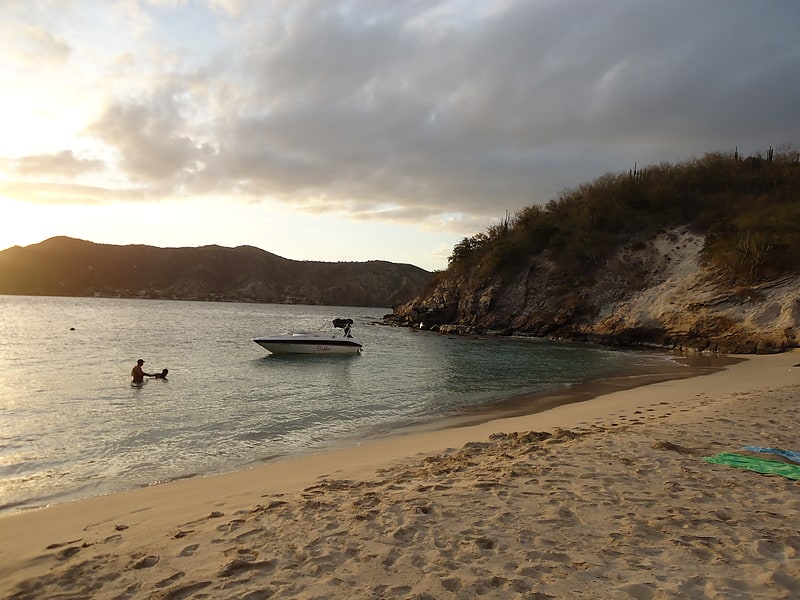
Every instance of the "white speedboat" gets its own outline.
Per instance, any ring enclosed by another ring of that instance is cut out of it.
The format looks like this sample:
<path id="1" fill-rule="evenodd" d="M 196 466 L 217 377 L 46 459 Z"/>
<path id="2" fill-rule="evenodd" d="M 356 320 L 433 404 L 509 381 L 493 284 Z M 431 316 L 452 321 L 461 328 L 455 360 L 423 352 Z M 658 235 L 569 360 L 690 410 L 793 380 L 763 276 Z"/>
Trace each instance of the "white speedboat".
<path id="1" fill-rule="evenodd" d="M 344 330 L 342 334 L 304 331 L 290 332 L 276 336 L 256 338 L 252 340 L 273 354 L 356 354 L 361 352 L 362 344 L 352 336 L 351 329 L 353 323 L 352 319 L 334 319 L 333 326 Z"/>

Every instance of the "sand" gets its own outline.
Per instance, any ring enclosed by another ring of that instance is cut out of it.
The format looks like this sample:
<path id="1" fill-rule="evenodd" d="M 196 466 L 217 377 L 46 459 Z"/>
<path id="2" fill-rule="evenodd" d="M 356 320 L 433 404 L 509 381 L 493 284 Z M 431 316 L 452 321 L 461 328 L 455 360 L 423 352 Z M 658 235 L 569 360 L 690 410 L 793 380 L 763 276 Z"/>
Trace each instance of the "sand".
<path id="1" fill-rule="evenodd" d="M 751 445 L 800 450 L 800 352 L 754 357 L 714 374 L 639 387 L 530 415 L 496 420 L 478 425 L 395 437 L 267 465 L 239 473 L 181 481 L 0 518 L 0 598 L 231 598 L 252 600 L 266 598 L 421 598 L 800 598 L 800 481 L 703 462 L 702 457 Z"/>

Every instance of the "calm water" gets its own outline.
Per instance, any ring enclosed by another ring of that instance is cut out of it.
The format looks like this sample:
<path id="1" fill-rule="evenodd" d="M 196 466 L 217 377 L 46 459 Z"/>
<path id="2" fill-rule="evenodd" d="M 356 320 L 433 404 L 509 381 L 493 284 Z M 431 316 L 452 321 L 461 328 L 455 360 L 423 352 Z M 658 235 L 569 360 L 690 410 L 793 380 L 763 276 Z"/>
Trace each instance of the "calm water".
<path id="1" fill-rule="evenodd" d="M 452 337 L 378 324 L 389 308 L 351 308 L 141 300 L 0 296 L 0 514 L 174 479 L 245 468 L 276 457 L 316 450 L 457 414 L 526 393 L 554 389 L 632 369 L 657 370 L 665 365 L 667 357 L 522 339 Z M 364 345 L 364 354 L 349 356 L 272 356 L 250 339 L 294 329 L 328 329 L 334 317 L 354 318 L 354 334 Z M 148 373 L 170 368 L 168 381 L 149 380 L 140 388 L 130 386 L 130 371 L 137 358 L 145 358 Z"/>

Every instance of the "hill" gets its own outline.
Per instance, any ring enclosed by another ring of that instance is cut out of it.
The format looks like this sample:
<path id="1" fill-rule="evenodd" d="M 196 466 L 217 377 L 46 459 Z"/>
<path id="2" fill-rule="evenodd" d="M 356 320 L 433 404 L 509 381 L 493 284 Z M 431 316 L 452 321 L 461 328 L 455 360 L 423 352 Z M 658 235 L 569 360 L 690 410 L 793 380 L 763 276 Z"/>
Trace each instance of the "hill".
<path id="1" fill-rule="evenodd" d="M 425 294 L 396 309 L 392 319 L 397 324 L 450 332 L 497 332 L 627 345 L 644 344 L 670 348 L 728 352 L 771 352 L 797 346 L 800 318 L 800 154 L 790 148 L 777 153 L 770 151 L 744 158 L 736 154 L 709 153 L 701 159 L 608 175 L 564 193 L 544 206 L 532 206 L 454 247 L 447 270 L 436 274 Z"/>
<path id="2" fill-rule="evenodd" d="M 118 246 L 101 244 L 65 237 L 55 237 L 34 245 L 23 247 L 16 246 L 0 252 L 0 294 L 60 296 L 89 296 L 284 303 L 388 307 L 407 301 L 420 293 L 430 279 L 431 273 L 412 265 L 376 261 L 339 263 L 290 260 L 250 246 L 229 248 L 211 245 L 195 248 L 161 248 L 143 245 Z"/>

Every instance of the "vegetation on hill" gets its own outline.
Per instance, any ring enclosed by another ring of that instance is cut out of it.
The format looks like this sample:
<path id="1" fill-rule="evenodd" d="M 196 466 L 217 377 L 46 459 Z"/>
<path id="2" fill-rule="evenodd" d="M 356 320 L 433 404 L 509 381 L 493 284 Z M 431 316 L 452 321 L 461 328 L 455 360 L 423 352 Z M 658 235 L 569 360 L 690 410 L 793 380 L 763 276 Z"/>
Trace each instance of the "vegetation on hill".
<path id="1" fill-rule="evenodd" d="M 746 157 L 733 153 L 710 153 L 699 159 L 674 164 L 664 163 L 642 169 L 635 167 L 627 173 L 605 175 L 593 182 L 563 192 L 544 206 L 531 206 L 476 235 L 462 240 L 453 249 L 447 270 L 436 278 L 459 276 L 478 279 L 523 268 L 531 256 L 546 252 L 563 274 L 579 276 L 592 271 L 602 264 L 622 245 L 678 225 L 689 226 L 694 232 L 706 234 L 705 256 L 736 283 L 747 285 L 797 269 L 800 264 L 800 152 L 787 147 Z"/>
<path id="2" fill-rule="evenodd" d="M 293 261 L 247 245 L 235 248 L 208 246 L 193 248 L 160 248 L 142 245 L 121 246 L 100 244 L 64 237 L 56 237 L 31 246 L 10 248 L 0 252 L 0 294 L 82 296 L 203 300 L 389 307 L 408 300 L 421 292 L 431 273 L 412 265 L 391 263 L 385 261 L 345 262 Z"/>

